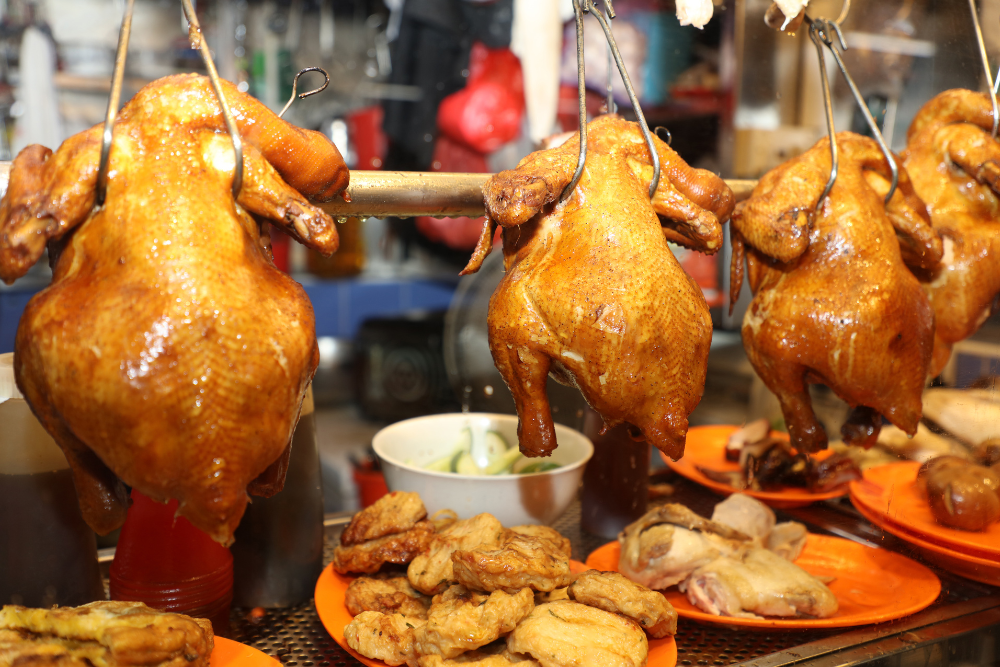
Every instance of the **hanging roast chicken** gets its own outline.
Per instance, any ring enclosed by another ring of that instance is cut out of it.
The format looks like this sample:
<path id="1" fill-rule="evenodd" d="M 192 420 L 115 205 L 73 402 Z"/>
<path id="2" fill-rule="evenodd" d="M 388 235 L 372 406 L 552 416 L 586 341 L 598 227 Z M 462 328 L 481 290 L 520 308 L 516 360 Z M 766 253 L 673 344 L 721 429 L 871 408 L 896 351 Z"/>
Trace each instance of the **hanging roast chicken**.
<path id="1" fill-rule="evenodd" d="M 560 382 L 577 386 L 591 406 L 602 415 L 607 428 L 627 421 L 650 442 L 677 459 L 683 452 L 689 415 L 701 398 L 712 329 L 708 308 L 698 286 L 684 273 L 664 238 L 712 254 L 721 247 L 721 225 L 731 213 L 735 199 L 726 184 L 711 172 L 691 168 L 664 143 L 654 138 L 663 171 L 652 202 L 648 195 L 653 172 L 649 150 L 638 125 L 606 115 L 588 124 L 589 140 L 585 168 L 572 196 L 560 203 L 560 195 L 571 180 L 578 160 L 579 140 L 529 155 L 513 170 L 496 174 L 484 186 L 488 223 L 466 272 L 476 271 L 490 249 L 496 224 L 502 226 L 506 273 L 490 301 L 488 321 L 489 342 L 494 362 L 511 390 L 519 417 L 520 450 L 530 456 L 547 456 L 557 444 L 546 391 L 546 378 L 550 373 Z"/>
<path id="2" fill-rule="evenodd" d="M 902 157 L 916 192 L 926 204 L 933 227 L 943 240 L 944 254 L 940 265 L 926 271 L 918 272 L 930 297 L 936 319 L 934 354 L 931 375 L 937 375 L 947 363 L 953 344 L 973 334 L 996 308 L 1000 289 L 1000 142 L 992 138 L 992 106 L 987 95 L 967 90 L 949 90 L 938 95 L 923 106 L 914 119 L 909 130 L 907 147 Z"/>
<path id="3" fill-rule="evenodd" d="M 9 282 L 24 274 L 48 246 L 54 281 L 29 302 L 17 329 L 15 379 L 38 418 L 68 456 L 85 520 L 101 534 L 122 524 L 127 504 L 122 481 L 155 499 L 179 499 L 179 512 L 220 542 L 229 543 L 251 493 L 271 495 L 282 487 L 290 442 L 303 397 L 318 360 L 313 311 L 302 287 L 272 265 L 267 220 L 306 245 L 329 255 L 339 243 L 332 219 L 302 195 L 326 201 L 345 190 L 349 176 L 338 150 L 322 135 L 292 127 L 229 83 L 222 86 L 245 142 L 244 183 L 236 201 L 232 193 L 234 150 L 208 78 L 182 74 L 159 80 L 143 88 L 122 110 L 115 126 L 105 205 L 94 208 L 102 126 L 69 138 L 55 153 L 39 145 L 29 146 L 16 157 L 0 212 L 0 277 Z"/>
<path id="4" fill-rule="evenodd" d="M 934 232 L 904 170 L 900 169 L 899 186 L 888 206 L 883 201 L 889 189 L 890 167 L 874 140 L 845 132 L 838 134 L 839 174 L 831 192 L 816 209 L 831 170 L 828 138 L 765 175 L 733 219 L 732 299 L 739 295 L 746 251 L 749 283 L 755 295 L 743 320 L 742 337 L 749 359 L 763 382 L 779 399 L 792 443 L 801 451 L 810 452 L 826 448 L 827 435 L 813 412 L 807 384 L 823 382 L 853 407 L 841 431 L 846 442 L 871 446 L 877 436 L 883 416 L 909 434 L 914 434 L 921 416 L 921 396 L 931 356 L 935 318 L 926 295 L 907 265 L 932 268 L 941 258 L 941 241 Z"/>

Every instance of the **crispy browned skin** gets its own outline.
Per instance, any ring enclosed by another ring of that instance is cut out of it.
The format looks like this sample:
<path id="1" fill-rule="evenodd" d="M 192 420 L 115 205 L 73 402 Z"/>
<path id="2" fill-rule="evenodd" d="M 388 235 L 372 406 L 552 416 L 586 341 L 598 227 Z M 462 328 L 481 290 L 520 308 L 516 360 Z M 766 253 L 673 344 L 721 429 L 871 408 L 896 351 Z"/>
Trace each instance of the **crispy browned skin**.
<path id="1" fill-rule="evenodd" d="M 488 222 L 474 254 L 463 274 L 477 270 L 490 248 L 495 224 L 502 225 L 506 274 L 491 299 L 488 320 L 490 348 L 495 363 L 512 392 L 518 413 L 520 450 L 528 456 L 547 456 L 557 444 L 544 383 L 549 372 L 560 382 L 577 386 L 609 428 L 626 421 L 639 429 L 646 439 L 676 459 L 683 453 L 688 417 L 701 398 L 711 335 L 710 314 L 700 290 L 681 268 L 663 238 L 709 253 L 719 250 L 722 236 L 720 222 L 728 219 L 735 199 L 726 184 L 712 173 L 690 168 L 665 143 L 655 140 L 663 174 L 653 201 L 647 196 L 652 173 L 650 154 L 637 125 L 611 115 L 590 122 L 587 161 L 578 186 L 566 203 L 556 204 L 577 163 L 578 140 L 527 156 L 516 169 L 495 175 L 484 186 Z"/>
<path id="2" fill-rule="evenodd" d="M 482 545 L 466 550 L 456 550 L 451 555 L 454 574 L 459 583 L 473 590 L 515 592 L 526 587 L 539 592 L 549 592 L 569 585 L 572 581 L 568 557 L 561 549 L 559 544 L 551 540 L 509 530 L 500 545 Z"/>
<path id="3" fill-rule="evenodd" d="M 421 521 L 408 531 L 371 540 L 358 544 L 347 546 L 339 545 L 334 549 L 333 566 L 339 573 L 361 573 L 370 574 L 378 571 L 384 563 L 406 564 L 427 550 L 436 536 L 434 525 L 429 521 Z"/>
<path id="4" fill-rule="evenodd" d="M 181 515 L 226 545 L 245 510 L 247 491 L 267 496 L 281 490 L 291 435 L 318 359 L 312 307 L 302 287 L 272 265 L 268 230 L 254 219 L 270 220 L 307 245 L 327 254 L 337 249 L 337 234 L 332 219 L 304 197 L 328 199 L 347 186 L 347 171 L 337 150 L 322 134 L 294 128 L 228 83 L 223 86 L 246 141 L 243 186 L 236 206 L 231 195 L 233 151 L 208 79 L 191 74 L 163 78 L 143 88 L 123 109 L 116 124 L 105 206 L 93 209 L 102 129 L 98 126 L 68 139 L 54 154 L 39 145 L 26 148 L 14 162 L 9 190 L 0 207 L 0 277 L 8 282 L 24 274 L 49 244 L 54 283 L 31 300 L 20 321 L 15 345 L 17 382 L 36 415 L 68 456 L 85 520 L 101 534 L 122 524 L 127 504 L 121 481 L 158 500 L 179 499 Z"/>
<path id="5" fill-rule="evenodd" d="M 663 594 L 631 581 L 619 573 L 590 570 L 578 576 L 568 591 L 569 597 L 578 602 L 610 612 L 621 614 L 636 621 L 652 638 L 661 638 L 676 634 L 678 614 Z"/>
<path id="6" fill-rule="evenodd" d="M 413 589 L 404 575 L 393 577 L 358 577 L 351 582 L 345 593 L 345 606 L 353 616 L 365 611 L 376 611 L 387 614 L 398 613 L 408 618 L 416 618 L 425 619 L 431 600 Z"/>
<path id="7" fill-rule="evenodd" d="M 80 666 L 107 667 L 123 667 L 127 665 L 158 667 L 207 667 L 215 643 L 210 621 L 156 610 L 138 602 L 100 601 L 77 607 L 57 607 L 46 610 L 5 605 L 0 612 L 0 665 L 24 667 Z"/>
<path id="8" fill-rule="evenodd" d="M 958 89 L 943 92 L 926 103 L 916 116 L 909 130 L 907 147 L 901 156 L 917 193 L 926 204 L 932 225 L 945 242 L 945 254 L 940 266 L 918 274 L 930 296 L 936 319 L 934 355 L 930 374 L 937 375 L 947 362 L 953 345 L 974 333 L 995 308 L 1000 290 L 1000 196 L 1000 143 L 991 138 L 992 108 L 987 94 Z"/>
<path id="9" fill-rule="evenodd" d="M 413 492 L 392 492 L 384 496 L 371 505 L 356 513 L 341 535 L 341 545 L 351 545 L 392 534 L 408 531 L 427 516 L 427 512 L 418 494 Z"/>
<path id="10" fill-rule="evenodd" d="M 436 654 L 446 658 L 452 658 L 464 652 L 482 647 L 509 632 L 534 608 L 533 593 L 526 588 L 511 594 L 498 590 L 488 594 L 471 591 L 456 584 L 435 597 L 429 611 L 427 623 L 416 630 L 414 646 L 418 655 Z"/>
<path id="11" fill-rule="evenodd" d="M 934 319 L 926 294 L 904 263 L 900 243 L 911 261 L 930 267 L 941 258 L 941 242 L 928 223 L 927 216 L 902 167 L 898 189 L 887 208 L 883 202 L 890 170 L 875 141 L 847 132 L 837 134 L 840 156 L 838 180 L 818 213 L 813 213 L 830 173 L 829 140 L 823 139 L 810 150 L 764 175 L 741 211 L 733 219 L 733 295 L 739 292 L 745 243 L 750 285 L 755 295 L 742 325 L 743 345 L 759 377 L 779 399 L 792 442 L 800 451 L 813 452 L 827 447 L 827 435 L 813 412 L 807 386 L 808 382 L 823 382 L 854 407 L 841 432 L 846 442 L 871 446 L 877 437 L 883 415 L 907 433 L 914 434 L 921 415 L 921 395 L 931 355 Z"/>

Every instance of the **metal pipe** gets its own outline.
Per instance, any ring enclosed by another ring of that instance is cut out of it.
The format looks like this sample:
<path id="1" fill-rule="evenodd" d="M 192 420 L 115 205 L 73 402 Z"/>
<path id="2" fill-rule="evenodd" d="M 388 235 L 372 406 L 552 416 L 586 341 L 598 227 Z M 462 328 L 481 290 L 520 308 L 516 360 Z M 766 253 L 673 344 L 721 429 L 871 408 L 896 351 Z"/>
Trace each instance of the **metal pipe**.
<path id="1" fill-rule="evenodd" d="M 573 0 L 573 5 L 576 24 L 578 80 L 579 126 L 579 153 L 577 165 L 570 183 L 565 187 L 560 196 L 560 202 L 564 201 L 569 198 L 579 182 L 585 164 L 587 147 L 586 83 L 585 78 L 583 8 L 582 3 L 587 0 Z"/>
<path id="2" fill-rule="evenodd" d="M 123 17 L 117 48 L 109 100 L 102 137 L 102 143 L 97 180 L 96 199 L 96 205 L 100 207 L 104 204 L 106 197 L 110 152 L 113 136 L 113 128 L 119 105 L 129 42 L 134 4 L 134 0 L 128 0 Z"/>

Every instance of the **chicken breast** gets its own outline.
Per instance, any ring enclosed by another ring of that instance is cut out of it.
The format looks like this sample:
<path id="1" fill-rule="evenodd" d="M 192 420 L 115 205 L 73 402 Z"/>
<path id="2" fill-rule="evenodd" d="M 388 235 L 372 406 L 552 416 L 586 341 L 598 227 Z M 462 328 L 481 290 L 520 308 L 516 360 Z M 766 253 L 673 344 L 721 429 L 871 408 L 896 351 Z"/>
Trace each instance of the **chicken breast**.
<path id="1" fill-rule="evenodd" d="M 646 635 L 635 621 L 606 611 L 568 600 L 540 604 L 521 622 L 507 638 L 507 646 L 512 652 L 529 654 L 544 667 L 643 667 L 648 658 L 648 641 Z"/>
<path id="2" fill-rule="evenodd" d="M 457 581 L 453 568 L 451 556 L 454 551 L 462 549 L 471 549 L 481 545 L 486 547 L 498 545 L 505 533 L 504 528 L 494 516 L 484 512 L 469 519 L 456 521 L 436 534 L 430 542 L 425 553 L 421 553 L 413 559 L 407 571 L 407 576 L 412 586 L 417 590 L 429 595 L 440 593 Z"/>
<path id="3" fill-rule="evenodd" d="M 349 647 L 366 657 L 382 661 L 392 667 L 404 664 L 415 663 L 417 657 L 414 648 L 414 630 L 424 622 L 417 619 L 409 619 L 399 614 L 385 614 L 374 611 L 364 611 L 353 619 L 344 629 L 345 639 Z"/>
<path id="4" fill-rule="evenodd" d="M 568 589 L 569 598 L 583 604 L 626 616 L 636 621 L 652 638 L 661 638 L 676 634 L 678 614 L 668 600 L 660 593 L 649 589 L 628 579 L 618 572 L 600 572 L 596 570 L 590 570 L 578 576 L 576 580 Z"/>
<path id="5" fill-rule="evenodd" d="M 409 563 L 428 549 L 436 536 L 434 525 L 429 521 L 420 521 L 412 529 L 402 533 L 387 536 L 348 546 L 339 545 L 334 549 L 333 566 L 339 573 L 363 573 L 370 574 L 378 571 L 384 563 L 405 564 Z"/>
<path id="6" fill-rule="evenodd" d="M 568 557 L 561 549 L 561 545 L 551 539 L 539 538 L 513 531 L 508 531 L 505 539 L 499 546 L 481 545 L 470 550 L 456 550 L 452 555 L 453 571 L 458 582 L 471 589 L 487 591 L 501 590 L 513 593 L 527 587 L 534 591 L 549 592 L 569 585 L 573 581 Z"/>
<path id="7" fill-rule="evenodd" d="M 360 577 L 351 582 L 345 593 L 345 604 L 351 615 L 357 615 L 364 611 L 376 611 L 387 614 L 398 613 L 408 618 L 426 619 L 428 609 L 431 599 L 415 591 L 404 576 L 394 577 Z"/>
<path id="8" fill-rule="evenodd" d="M 417 630 L 415 642 L 416 651 L 421 655 L 437 654 L 444 658 L 451 658 L 486 645 L 514 629 L 517 624 L 529 614 L 534 607 L 533 593 L 526 588 L 512 595 L 499 590 L 486 594 L 470 591 L 463 586 L 455 585 L 435 597 L 428 613 L 427 623 Z"/>
<path id="9" fill-rule="evenodd" d="M 773 529 L 776 523 L 775 513 L 766 505 L 753 497 L 743 494 L 733 494 L 714 506 L 711 520 L 730 527 L 760 542 L 766 539 Z"/>
<path id="10" fill-rule="evenodd" d="M 411 492 L 392 492 L 379 499 L 374 503 L 355 514 L 341 536 L 341 545 L 352 545 L 393 534 L 403 533 L 411 529 L 420 521 L 426 518 L 427 512 L 418 493 Z"/>

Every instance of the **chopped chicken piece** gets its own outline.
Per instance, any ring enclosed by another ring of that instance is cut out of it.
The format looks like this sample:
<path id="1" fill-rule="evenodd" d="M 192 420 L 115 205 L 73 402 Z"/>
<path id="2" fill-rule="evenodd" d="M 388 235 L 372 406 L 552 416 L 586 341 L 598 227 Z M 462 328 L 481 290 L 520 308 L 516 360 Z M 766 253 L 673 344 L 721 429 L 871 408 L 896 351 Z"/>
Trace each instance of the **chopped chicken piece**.
<path id="1" fill-rule="evenodd" d="M 416 652 L 421 655 L 437 654 L 445 658 L 451 658 L 467 651 L 487 645 L 513 629 L 534 607 L 533 595 L 530 589 L 525 588 L 512 595 L 500 590 L 487 594 L 470 591 L 459 584 L 448 588 L 445 592 L 434 597 L 428 616 L 427 623 L 417 630 L 415 642 Z"/>
<path id="2" fill-rule="evenodd" d="M 760 541 L 765 540 L 776 524 L 776 518 L 772 510 L 760 501 L 744 494 L 732 494 L 725 500 L 715 505 L 711 520 L 737 530 L 753 539 Z"/>
<path id="3" fill-rule="evenodd" d="M 529 654 L 545 667 L 644 667 L 648 656 L 648 641 L 646 635 L 634 620 L 569 600 L 562 600 L 539 605 L 521 622 L 507 638 L 507 646 L 512 652 Z"/>
<path id="4" fill-rule="evenodd" d="M 509 528 L 508 530 L 533 537 L 550 541 L 556 549 L 564 554 L 568 558 L 572 558 L 572 546 L 570 540 L 551 527 L 543 525 L 522 525 Z"/>
<path id="5" fill-rule="evenodd" d="M 766 549 L 752 547 L 741 557 L 722 557 L 694 571 L 681 587 L 692 604 L 713 615 L 741 617 L 774 616 L 804 616 L 824 618 L 834 615 L 838 609 L 836 597 L 823 583 L 800 568 Z"/>
<path id="6" fill-rule="evenodd" d="M 423 554 L 437 535 L 431 521 L 420 521 L 412 529 L 402 533 L 386 536 L 349 546 L 338 545 L 334 551 L 333 566 L 339 573 L 374 573 L 385 563 L 406 564 Z"/>
<path id="7" fill-rule="evenodd" d="M 399 614 L 385 614 L 375 611 L 364 611 L 356 616 L 344 629 L 344 636 L 348 646 L 367 658 L 381 660 L 392 667 L 404 664 L 415 663 L 417 655 L 414 649 L 415 630 L 423 626 L 423 621 L 405 617 Z"/>
<path id="8" fill-rule="evenodd" d="M 413 589 L 404 575 L 393 577 L 359 577 L 350 583 L 345 594 L 345 605 L 353 616 L 365 611 L 376 611 L 387 614 L 398 613 L 406 617 L 426 619 L 431 600 Z"/>
<path id="9" fill-rule="evenodd" d="M 691 25 L 701 30 L 711 19 L 714 12 L 714 8 L 712 0 L 676 0 L 676 14 L 680 25 L 684 26 Z"/>
<path id="10" fill-rule="evenodd" d="M 805 526 L 798 522 L 790 521 L 777 524 L 767 536 L 763 546 L 770 551 L 790 562 L 794 562 L 800 555 L 805 546 L 808 532 Z"/>
<path id="11" fill-rule="evenodd" d="M 428 512 L 418 494 L 413 492 L 392 492 L 384 496 L 371 505 L 356 513 L 341 535 L 341 544 L 347 546 L 397 533 L 403 533 L 411 529 L 420 521 L 426 518 Z"/>
<path id="12" fill-rule="evenodd" d="M 621 614 L 636 621 L 652 638 L 661 638 L 676 634 L 678 614 L 668 600 L 660 593 L 633 582 L 617 572 L 600 572 L 596 570 L 590 570 L 578 576 L 575 582 L 568 589 L 569 597 L 577 602 L 609 612 Z"/>
<path id="13" fill-rule="evenodd" d="M 468 550 L 457 550 L 452 553 L 453 573 L 460 583 L 471 589 L 489 591 L 500 590 L 514 592 L 526 587 L 538 592 L 546 592 L 569 585 L 573 579 L 569 565 L 569 559 L 556 542 L 546 538 L 539 538 L 509 530 L 500 545 L 481 545 Z"/>
<path id="14" fill-rule="evenodd" d="M 453 552 L 460 549 L 467 550 L 481 545 L 486 547 L 498 545 L 505 533 L 505 529 L 493 515 L 482 513 L 469 519 L 456 521 L 436 534 L 430 542 L 427 550 L 414 558 L 407 571 L 407 576 L 412 586 L 417 590 L 429 595 L 440 593 L 456 581 L 451 557 Z"/>

